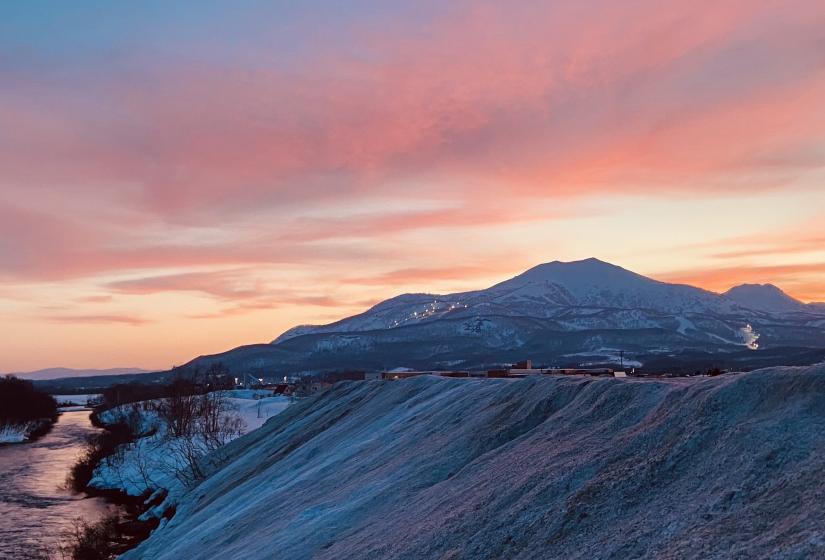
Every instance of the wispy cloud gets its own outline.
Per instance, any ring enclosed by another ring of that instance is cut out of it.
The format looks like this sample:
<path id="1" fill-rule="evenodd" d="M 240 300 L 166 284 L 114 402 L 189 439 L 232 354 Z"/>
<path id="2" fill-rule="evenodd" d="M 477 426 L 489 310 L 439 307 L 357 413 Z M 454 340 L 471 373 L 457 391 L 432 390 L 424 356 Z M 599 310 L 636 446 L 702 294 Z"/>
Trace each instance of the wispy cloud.
<path id="1" fill-rule="evenodd" d="M 370 276 L 346 278 L 342 279 L 343 282 L 368 286 L 392 286 L 390 287 L 421 285 L 421 284 L 433 286 L 448 280 L 462 280 L 469 277 L 482 278 L 493 276 L 497 273 L 497 266 L 502 263 L 498 261 L 485 265 L 461 265 L 432 268 L 410 268 L 400 269 L 383 272 Z"/>
<path id="2" fill-rule="evenodd" d="M 119 324 L 133 326 L 142 326 L 150 323 L 151 321 L 140 317 L 127 315 L 86 315 L 80 314 L 78 315 L 53 315 L 45 316 L 44 319 L 51 322 L 73 325 L 84 324 Z"/>

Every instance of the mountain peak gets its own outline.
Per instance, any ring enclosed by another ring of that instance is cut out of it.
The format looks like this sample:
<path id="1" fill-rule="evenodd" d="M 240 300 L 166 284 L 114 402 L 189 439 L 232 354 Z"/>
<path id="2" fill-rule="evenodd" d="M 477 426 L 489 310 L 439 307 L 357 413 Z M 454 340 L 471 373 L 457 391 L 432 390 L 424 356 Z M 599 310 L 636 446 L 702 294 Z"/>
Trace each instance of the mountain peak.
<path id="1" fill-rule="evenodd" d="M 773 284 L 742 284 L 732 288 L 722 295 L 746 307 L 757 310 L 773 312 L 785 312 L 800 311 L 805 309 L 805 304 L 793 298 Z"/>
<path id="2" fill-rule="evenodd" d="M 594 257 L 590 257 L 588 258 L 571 261 L 562 261 L 556 260 L 538 265 L 529 270 L 545 267 L 566 268 L 597 268 L 601 267 L 614 268 L 622 268 Z"/>
<path id="3" fill-rule="evenodd" d="M 574 261 L 554 261 L 538 265 L 497 286 L 510 288 L 515 285 L 528 284 L 543 284 L 548 283 L 571 287 L 579 287 L 597 285 L 606 286 L 625 287 L 629 284 L 648 283 L 655 283 L 655 281 L 610 263 L 592 257 L 586 259 Z"/>

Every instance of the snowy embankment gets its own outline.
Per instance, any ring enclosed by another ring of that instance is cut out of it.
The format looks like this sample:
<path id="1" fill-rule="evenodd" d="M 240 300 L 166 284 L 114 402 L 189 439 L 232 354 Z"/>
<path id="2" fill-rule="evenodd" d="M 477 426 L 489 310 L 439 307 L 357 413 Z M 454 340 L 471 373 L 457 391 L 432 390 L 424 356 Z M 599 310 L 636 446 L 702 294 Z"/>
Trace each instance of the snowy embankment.
<path id="1" fill-rule="evenodd" d="M 47 420 L 42 421 L 34 421 L 22 423 L 8 424 L 0 424 L 0 444 L 21 443 L 28 441 L 31 433 L 42 427 Z"/>
<path id="2" fill-rule="evenodd" d="M 806 368 L 783 368 L 715 378 L 654 380 L 572 377 L 536 377 L 519 380 L 484 380 L 419 377 L 397 382 L 347 382 L 294 405 L 263 426 L 223 448 L 232 460 L 214 468 L 209 477 L 183 497 L 173 518 L 124 559 L 286 558 L 510 559 L 679 558 L 823 558 L 825 549 L 825 365 Z"/>
<path id="3" fill-rule="evenodd" d="M 137 497 L 147 491 L 165 490 L 172 494 L 172 499 L 183 491 L 179 470 L 186 468 L 192 451 L 198 452 L 199 442 L 192 442 L 180 437 L 170 437 L 166 425 L 153 408 L 154 403 L 150 401 L 122 406 L 102 412 L 99 417 L 103 424 L 125 423 L 131 425 L 134 432 L 141 436 L 135 442 L 120 447 L 117 453 L 104 459 L 96 469 L 89 485 L 100 490 L 118 490 Z M 289 400 L 283 396 L 262 398 L 260 393 L 227 391 L 226 395 L 230 413 L 241 418 L 240 431 L 242 435 L 259 427 L 269 418 L 283 411 L 289 404 Z"/>
<path id="4" fill-rule="evenodd" d="M 43 434 L 48 431 L 53 423 L 48 417 L 39 419 L 20 422 L 16 422 L 0 423 L 0 445 L 7 444 L 25 443 L 36 439 Z"/>

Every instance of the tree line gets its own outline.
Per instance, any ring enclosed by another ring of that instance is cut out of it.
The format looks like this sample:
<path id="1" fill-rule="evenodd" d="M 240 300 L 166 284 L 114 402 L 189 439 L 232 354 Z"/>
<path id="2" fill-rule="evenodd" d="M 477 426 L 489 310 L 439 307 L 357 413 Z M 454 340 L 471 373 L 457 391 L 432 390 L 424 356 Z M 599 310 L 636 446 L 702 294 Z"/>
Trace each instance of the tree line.
<path id="1" fill-rule="evenodd" d="M 56 421 L 58 414 L 56 401 L 48 394 L 35 388 L 30 381 L 8 375 L 0 379 L 0 424 L 17 424 L 40 420 Z"/>

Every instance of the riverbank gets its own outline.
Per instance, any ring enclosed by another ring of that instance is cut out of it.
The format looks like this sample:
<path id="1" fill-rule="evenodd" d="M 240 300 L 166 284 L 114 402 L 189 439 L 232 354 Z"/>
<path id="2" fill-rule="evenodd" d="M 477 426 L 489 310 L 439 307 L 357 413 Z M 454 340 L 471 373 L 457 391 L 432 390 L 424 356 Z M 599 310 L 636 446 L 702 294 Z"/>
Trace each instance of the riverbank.
<path id="1" fill-rule="evenodd" d="M 63 556 L 78 559 L 93 557 L 105 558 L 120 555 L 134 547 L 147 538 L 158 525 L 159 519 L 152 517 L 142 517 L 148 510 L 158 505 L 158 500 L 162 501 L 165 495 L 157 496 L 148 490 L 141 495 L 131 495 L 123 489 L 113 488 L 99 488 L 91 484 L 95 470 L 110 456 L 116 454 L 121 447 L 134 444 L 142 435 L 134 430 L 129 424 L 121 422 L 104 422 L 94 410 L 89 417 L 90 424 L 101 430 L 86 440 L 84 449 L 70 469 L 66 484 L 74 490 L 102 500 L 117 507 L 116 511 L 94 522 L 85 522 L 77 525 L 74 532 L 62 541 L 61 552 Z"/>
<path id="2" fill-rule="evenodd" d="M 154 517 L 144 518 L 144 514 L 164 499 L 166 495 L 150 496 L 130 496 L 122 492 L 113 490 L 97 490 L 90 488 L 88 493 L 109 503 L 117 505 L 117 509 L 108 515 L 93 523 L 82 522 L 76 525 L 75 530 L 62 540 L 60 548 L 61 559 L 85 560 L 91 558 L 114 558 L 134 548 L 149 537 L 152 532 L 159 526 L 160 520 Z"/>
<path id="3" fill-rule="evenodd" d="M 121 509 L 120 513 L 83 527 L 71 544 L 75 547 L 69 556 L 79 558 L 90 549 L 103 554 L 120 554 L 138 545 L 156 529 L 174 516 L 178 499 L 195 480 L 191 477 L 201 457 L 211 450 L 198 435 L 194 439 L 173 436 L 166 421 L 158 413 L 157 402 L 142 401 L 91 414 L 90 421 L 103 430 L 88 443 L 77 463 L 73 466 L 71 484 L 75 489 L 118 505 Z M 290 404 L 286 397 L 262 398 L 264 394 L 245 394 L 241 392 L 227 391 L 221 393 L 221 418 L 239 420 L 237 432 L 228 436 L 227 441 L 259 427 L 270 417 L 281 412 Z"/>

